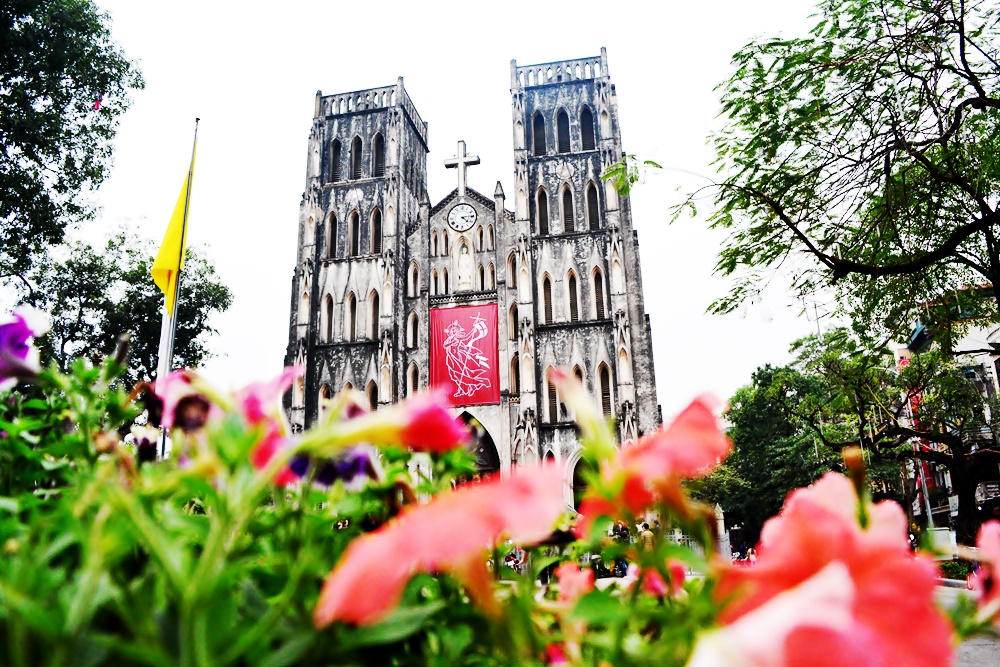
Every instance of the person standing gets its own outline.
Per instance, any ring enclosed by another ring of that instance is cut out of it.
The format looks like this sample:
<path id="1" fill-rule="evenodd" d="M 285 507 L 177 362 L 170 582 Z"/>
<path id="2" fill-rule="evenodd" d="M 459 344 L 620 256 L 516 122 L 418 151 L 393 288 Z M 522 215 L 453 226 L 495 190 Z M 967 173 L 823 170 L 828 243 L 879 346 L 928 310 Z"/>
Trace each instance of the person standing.
<path id="1" fill-rule="evenodd" d="M 642 530 L 639 535 L 640 541 L 640 545 L 643 551 L 648 551 L 650 552 L 654 550 L 656 541 L 654 533 L 649 528 L 649 524 L 645 522 L 642 525 Z"/>

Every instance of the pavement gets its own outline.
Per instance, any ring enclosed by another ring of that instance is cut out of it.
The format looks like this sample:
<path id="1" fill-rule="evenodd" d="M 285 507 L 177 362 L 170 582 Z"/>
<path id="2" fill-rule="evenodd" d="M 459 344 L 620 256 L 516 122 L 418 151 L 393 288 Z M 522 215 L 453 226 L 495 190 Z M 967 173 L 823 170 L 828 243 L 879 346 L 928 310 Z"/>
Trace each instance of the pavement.
<path id="1" fill-rule="evenodd" d="M 955 667 L 997 667 L 1000 663 L 1000 638 L 979 636 L 963 642 L 958 648 L 956 656 Z M 965 589 L 965 582 L 954 582 L 960 585 L 955 587 L 952 583 L 940 583 L 937 589 L 936 596 L 939 602 L 947 607 L 953 605 L 959 596 L 969 594 Z M 942 580 L 942 582 L 952 582 L 955 580 Z"/>

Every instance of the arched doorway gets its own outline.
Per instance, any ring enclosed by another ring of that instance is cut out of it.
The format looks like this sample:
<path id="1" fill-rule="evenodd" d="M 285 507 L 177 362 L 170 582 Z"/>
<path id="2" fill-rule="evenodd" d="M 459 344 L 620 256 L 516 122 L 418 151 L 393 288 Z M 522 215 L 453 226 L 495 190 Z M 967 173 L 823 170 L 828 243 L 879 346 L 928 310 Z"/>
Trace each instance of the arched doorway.
<path id="1" fill-rule="evenodd" d="M 573 505 L 575 510 L 579 511 L 580 505 L 587 488 L 589 479 L 593 476 L 594 468 L 588 461 L 581 459 L 574 465 L 573 478 Z"/>
<path id="2" fill-rule="evenodd" d="M 478 476 L 484 476 L 497 473 L 500 469 L 500 461 L 498 451 L 492 437 L 479 420 L 467 412 L 463 412 L 459 417 L 470 429 L 472 437 L 466 448 L 471 453 L 475 456 Z"/>

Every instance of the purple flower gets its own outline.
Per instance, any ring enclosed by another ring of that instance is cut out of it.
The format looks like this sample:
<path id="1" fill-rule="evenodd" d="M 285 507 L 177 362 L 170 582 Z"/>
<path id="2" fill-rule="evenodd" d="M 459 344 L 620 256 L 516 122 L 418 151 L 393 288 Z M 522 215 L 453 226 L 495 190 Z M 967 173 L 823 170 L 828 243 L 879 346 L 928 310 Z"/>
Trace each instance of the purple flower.
<path id="1" fill-rule="evenodd" d="M 29 344 L 29 340 L 46 332 L 49 328 L 48 316 L 36 309 L 26 306 L 20 306 L 5 318 L 0 318 L 0 391 L 8 390 L 16 385 L 18 379 L 34 377 L 40 370 L 38 350 Z"/>
<path id="2" fill-rule="evenodd" d="M 347 449 L 340 455 L 332 459 L 324 459 L 317 462 L 314 478 L 315 482 L 324 486 L 331 486 L 338 480 L 342 481 L 348 488 L 357 489 L 369 479 L 378 480 L 382 474 L 377 459 L 377 454 L 373 447 L 363 445 L 358 445 Z M 291 470 L 299 477 L 306 477 L 312 461 L 307 456 L 301 455 L 294 458 L 290 465 Z"/>

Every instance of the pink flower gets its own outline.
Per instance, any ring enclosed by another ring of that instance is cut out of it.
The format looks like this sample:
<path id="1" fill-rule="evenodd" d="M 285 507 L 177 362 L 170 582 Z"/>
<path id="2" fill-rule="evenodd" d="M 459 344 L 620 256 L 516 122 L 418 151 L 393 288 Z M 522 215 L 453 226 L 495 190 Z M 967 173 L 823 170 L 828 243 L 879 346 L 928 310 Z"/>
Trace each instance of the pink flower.
<path id="1" fill-rule="evenodd" d="M 581 569 L 576 563 L 566 562 L 558 566 L 554 571 L 555 576 L 559 584 L 559 592 L 558 597 L 559 601 L 572 605 L 582 596 L 594 589 L 594 575 L 590 569 Z"/>
<path id="2" fill-rule="evenodd" d="M 780 592 L 765 604 L 719 630 L 700 636 L 686 667 L 780 667 L 796 665 L 909 665 L 922 663 L 884 661 L 875 636 L 855 618 L 852 610 L 858 593 L 847 568 L 843 563 L 832 563 L 796 587 Z M 897 628 L 897 634 L 910 633 L 906 626 Z"/>
<path id="3" fill-rule="evenodd" d="M 664 580 L 660 572 L 655 569 L 648 569 L 643 580 L 642 593 L 658 597 L 675 596 L 683 592 L 683 586 L 686 576 L 686 568 L 683 563 L 674 559 L 668 559 L 666 565 L 669 576 L 669 582 Z M 627 571 L 627 578 L 637 579 L 643 571 L 637 564 L 629 564 Z"/>
<path id="4" fill-rule="evenodd" d="M 447 397 L 442 391 L 430 391 L 383 409 L 334 424 L 328 431 L 316 436 L 318 442 L 314 448 L 321 454 L 335 453 L 344 447 L 364 442 L 376 445 L 393 445 L 431 453 L 442 453 L 462 446 L 471 439 L 469 427 L 449 413 Z"/>
<path id="5" fill-rule="evenodd" d="M 555 643 L 547 645 L 544 652 L 543 661 L 545 665 L 555 665 L 566 664 L 569 662 L 566 656 L 564 648 L 561 644 Z"/>
<path id="6" fill-rule="evenodd" d="M 700 477 L 710 472 L 726 457 L 731 449 L 731 443 L 720 430 L 709 398 L 701 397 L 692 402 L 668 427 L 642 437 L 633 445 L 623 447 L 614 458 L 604 463 L 601 473 L 604 490 L 611 489 L 614 497 L 609 497 L 600 489 L 590 491 L 584 498 L 579 511 L 585 518 L 577 524 L 577 534 L 584 537 L 588 534 L 595 519 L 599 516 L 618 516 L 621 507 L 636 515 L 643 512 L 658 499 L 683 512 L 687 506 L 681 483 L 685 479 Z"/>
<path id="7" fill-rule="evenodd" d="M 980 609 L 995 621 L 996 625 L 1000 630 L 1000 522 L 993 520 L 982 524 L 977 539 L 978 557 L 980 561 L 980 570 L 971 579 L 972 590 L 977 594 Z"/>
<path id="8" fill-rule="evenodd" d="M 723 635 L 732 647 L 753 639 L 746 649 L 759 660 L 739 664 L 780 665 L 837 664 L 831 660 L 847 659 L 845 664 L 932 667 L 949 664 L 952 652 L 950 627 L 935 606 L 936 569 L 932 561 L 924 556 L 912 557 L 908 548 L 906 518 L 898 505 L 887 501 L 868 507 L 869 525 L 863 529 L 858 520 L 859 502 L 850 479 L 830 472 L 811 487 L 791 493 L 781 513 L 764 524 L 756 567 L 740 568 L 720 563 L 715 596 L 726 605 L 720 616 Z M 705 652 L 720 656 L 724 648 L 717 646 Z"/>
<path id="9" fill-rule="evenodd" d="M 470 440 L 471 432 L 464 423 L 456 419 L 446 410 L 447 400 L 443 392 L 428 392 L 420 394 L 403 404 L 405 412 L 404 425 L 399 436 L 402 444 L 417 451 L 434 452 L 444 452 L 463 445 Z"/>
<path id="10" fill-rule="evenodd" d="M 426 505 L 409 507 L 394 520 L 372 533 L 359 537 L 352 542 L 324 583 L 314 614 L 316 627 L 324 627 L 335 621 L 364 625 L 378 622 L 395 608 L 409 579 L 417 572 L 446 572 L 462 582 L 473 600 L 489 611 L 495 610 L 491 576 L 486 566 L 486 550 L 504 536 L 521 543 L 539 542 L 550 533 L 553 525 L 565 510 L 560 471 L 552 465 L 523 471 L 505 480 L 495 478 L 476 486 L 467 486 L 435 497 Z"/>
<path id="11" fill-rule="evenodd" d="M 29 344 L 30 340 L 45 333 L 50 328 L 48 316 L 34 308 L 27 306 L 20 306 L 7 317 L 0 319 L 0 392 L 13 388 L 19 379 L 34 377 L 40 370 L 38 350 Z"/>
<path id="12" fill-rule="evenodd" d="M 265 468 L 277 452 L 289 444 L 290 429 L 281 406 L 281 398 L 294 381 L 303 371 L 303 367 L 290 367 L 285 369 L 281 375 L 271 381 L 254 383 L 236 392 L 235 396 L 237 409 L 249 426 L 260 431 L 259 441 L 251 452 L 251 463 L 259 470 Z M 276 485 L 285 486 L 296 481 L 297 476 L 288 465 L 278 472 L 273 480 Z"/>
<path id="13" fill-rule="evenodd" d="M 157 378 L 152 386 L 155 397 L 150 399 L 147 403 L 152 423 L 160 425 L 168 431 L 176 427 L 186 432 L 198 431 L 210 420 L 221 416 L 221 411 L 199 387 L 195 387 L 193 383 L 197 381 L 197 376 L 192 370 L 182 369 L 171 372 L 163 378 Z"/>

